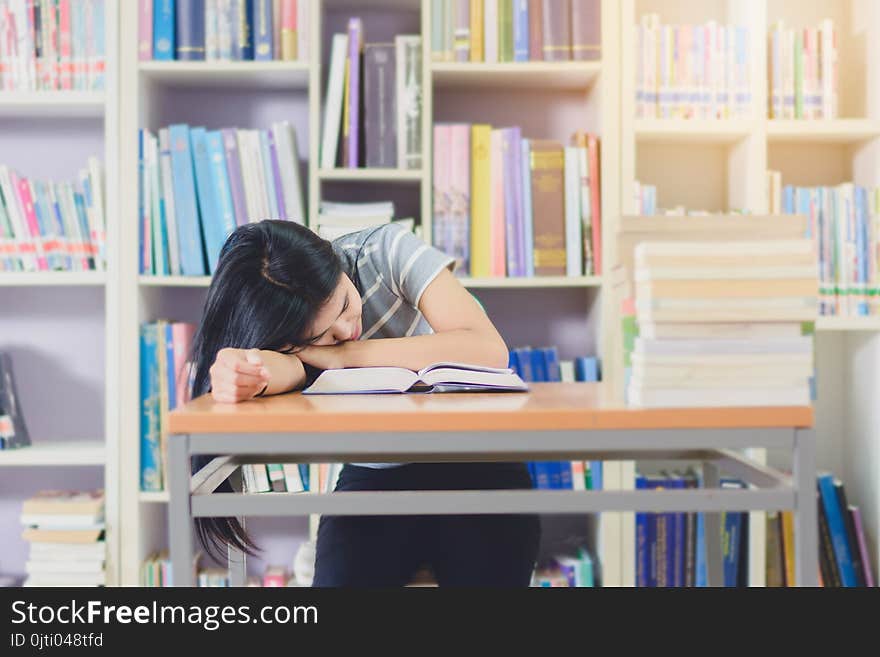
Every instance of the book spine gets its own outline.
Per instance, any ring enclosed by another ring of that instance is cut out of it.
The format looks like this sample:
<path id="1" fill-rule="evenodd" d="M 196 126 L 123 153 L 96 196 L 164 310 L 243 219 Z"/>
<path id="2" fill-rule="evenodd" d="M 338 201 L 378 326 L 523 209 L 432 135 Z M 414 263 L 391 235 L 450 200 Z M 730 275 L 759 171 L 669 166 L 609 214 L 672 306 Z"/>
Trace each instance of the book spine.
<path id="1" fill-rule="evenodd" d="M 524 274 L 527 278 L 535 276 L 534 221 L 532 193 L 531 152 L 529 139 L 522 139 L 521 144 L 520 170 L 522 178 L 522 192 L 524 235 Z"/>
<path id="2" fill-rule="evenodd" d="M 153 3 L 153 58 L 158 61 L 169 61 L 174 59 L 176 50 L 175 37 L 175 0 L 159 0 Z"/>
<path id="3" fill-rule="evenodd" d="M 252 19 L 253 15 L 253 0 L 233 0 L 232 58 L 237 61 L 254 60 L 254 44 Z"/>
<path id="4" fill-rule="evenodd" d="M 268 139 L 268 131 L 259 130 L 257 133 L 259 140 L 260 157 L 262 166 L 262 170 L 264 197 L 267 209 L 267 217 L 273 219 L 278 219 L 281 215 L 277 202 L 278 196 L 272 164 L 271 148 Z"/>
<path id="5" fill-rule="evenodd" d="M 177 275 L 181 273 L 175 201 L 173 185 L 173 180 L 169 130 L 166 128 L 159 131 L 159 164 L 164 210 L 167 226 L 167 231 L 170 271 L 170 275 Z"/>
<path id="6" fill-rule="evenodd" d="M 175 0 L 176 5 L 175 44 L 176 60 L 205 61 L 205 0 Z"/>
<path id="7" fill-rule="evenodd" d="M 865 586 L 871 588 L 875 587 L 875 582 L 871 563 L 871 559 L 867 544 L 860 511 L 858 507 L 849 507 L 857 537 L 858 548 L 864 570 Z"/>
<path id="8" fill-rule="evenodd" d="M 264 132 L 267 138 L 272 182 L 273 183 L 275 208 L 277 208 L 276 218 L 281 219 L 289 219 L 289 214 L 285 202 L 283 184 L 279 161 L 278 145 L 273 130 L 268 130 Z"/>
<path id="9" fill-rule="evenodd" d="M 482 0 L 471 0 L 470 5 L 470 31 L 469 60 L 472 62 L 484 62 L 484 4 Z"/>
<path id="10" fill-rule="evenodd" d="M 837 494 L 837 498 L 846 533 L 847 543 L 853 566 L 855 580 L 856 586 L 865 587 L 865 580 L 855 527 L 843 484 L 839 482 L 835 482 L 834 487 Z"/>
<path id="11" fill-rule="evenodd" d="M 453 41 L 454 61 L 461 62 L 465 62 L 470 61 L 470 44 L 471 40 L 470 27 L 470 0 L 449 0 L 454 3 L 453 8 L 453 18 L 454 24 Z"/>
<path id="12" fill-rule="evenodd" d="M 11 178 L 13 185 L 18 192 L 20 207 L 27 226 L 30 233 L 31 242 L 34 246 L 36 255 L 37 268 L 41 271 L 48 271 L 49 268 L 44 245 L 43 237 L 39 228 L 39 224 L 36 215 L 28 181 L 23 178 L 19 178 L 15 172 L 11 172 Z"/>
<path id="13" fill-rule="evenodd" d="M 507 128 L 502 130 L 503 137 L 502 148 L 502 170 L 504 197 L 504 227 L 507 276 L 512 277 L 520 276 L 522 272 L 518 271 L 516 237 L 518 232 L 516 212 L 516 199 L 515 170 L 513 164 L 514 155 L 519 156 L 518 142 L 515 138 L 515 128 Z"/>
<path id="14" fill-rule="evenodd" d="M 444 6 L 442 0 L 431 0 L 431 24 L 432 28 L 431 39 L 431 51 L 432 61 L 437 62 L 442 62 L 446 60 L 444 49 L 443 18 Z"/>
<path id="15" fill-rule="evenodd" d="M 340 125 L 342 113 L 345 63 L 345 54 L 347 50 L 348 38 L 346 34 L 335 34 L 333 39 L 330 66 L 324 110 L 324 120 L 321 149 L 321 168 L 328 169 L 335 167 L 339 139 Z M 398 109 L 401 104 L 398 98 Z"/>
<path id="16" fill-rule="evenodd" d="M 151 492 L 161 491 L 163 487 L 161 475 L 161 460 L 159 448 L 158 334 L 156 324 L 143 324 L 141 328 L 140 342 L 141 412 L 140 486 L 141 490 Z"/>
<path id="17" fill-rule="evenodd" d="M 573 60 L 598 60 L 601 55 L 601 0 L 571 0 L 571 47 Z"/>
<path id="18" fill-rule="evenodd" d="M 560 276 L 566 273 L 566 205 L 565 156 L 563 146 L 557 142 L 542 140 L 532 140 L 530 158 L 532 207 L 542 209 L 537 213 L 533 213 L 533 251 L 534 271 L 537 276 Z"/>
<path id="19" fill-rule="evenodd" d="M 296 136 L 293 126 L 288 122 L 281 122 L 277 127 L 276 143 L 279 150 L 279 165 L 281 169 L 283 183 L 284 203 L 288 219 L 304 225 L 306 224 L 306 218 L 303 188 Z"/>
<path id="20" fill-rule="evenodd" d="M 498 62 L 512 62 L 514 54 L 513 43 L 513 4 L 514 0 L 498 0 Z"/>
<path id="21" fill-rule="evenodd" d="M 525 276 L 526 266 L 525 240 L 524 199 L 522 184 L 523 179 L 521 150 L 522 132 L 520 127 L 514 128 L 512 149 L 507 155 L 512 159 L 511 170 L 513 182 L 514 224 L 516 233 L 514 241 L 515 247 L 516 272 L 518 276 Z"/>
<path id="22" fill-rule="evenodd" d="M 579 153 L 577 147 L 569 146 L 564 149 L 565 241 L 566 253 L 566 267 L 565 276 L 579 276 L 583 275 L 582 250 L 583 246 L 580 201 Z"/>
<path id="23" fill-rule="evenodd" d="M 490 226 L 491 230 L 490 251 L 490 275 L 501 277 L 506 275 L 506 241 L 504 166 L 503 148 L 504 138 L 504 131 L 499 129 L 491 130 L 490 141 L 491 146 L 490 153 Z"/>
<path id="24" fill-rule="evenodd" d="M 395 51 L 397 95 L 397 143 L 398 151 L 397 164 L 398 168 L 412 170 L 422 168 L 422 81 L 421 36 L 399 35 L 395 39 Z"/>
<path id="25" fill-rule="evenodd" d="M 280 464 L 266 464 L 271 488 L 272 492 L 287 492 L 285 482 L 283 466 Z M 286 582 L 279 576 L 276 580 L 267 583 L 264 577 L 264 586 L 286 586 Z"/>
<path id="26" fill-rule="evenodd" d="M 187 359 L 190 353 L 196 326 L 189 323 L 176 322 L 171 324 L 171 339 L 173 350 L 172 362 L 175 381 L 174 387 L 175 391 L 175 407 L 181 407 L 189 401 L 190 378 L 187 366 Z"/>
<path id="27" fill-rule="evenodd" d="M 601 199 L 600 161 L 600 142 L 598 136 L 591 133 L 588 137 L 588 149 L 589 155 L 591 214 L 592 245 L 591 252 L 593 260 L 593 269 L 591 273 L 596 276 L 602 276 L 602 222 Z"/>
<path id="28" fill-rule="evenodd" d="M 155 135 L 148 134 L 147 147 L 148 145 L 147 163 L 150 173 L 149 179 L 150 183 L 150 205 L 154 267 L 157 274 L 164 275 L 170 274 L 169 261 L 167 253 L 168 247 L 167 227 L 162 194 L 162 182 L 160 170 L 158 139 Z"/>
<path id="29" fill-rule="evenodd" d="M 513 29 L 513 60 L 517 62 L 529 61 L 529 4 L 528 0 L 514 0 L 512 25 Z"/>
<path id="30" fill-rule="evenodd" d="M 175 210 L 179 234 L 178 238 L 181 250 L 181 271 L 184 276 L 201 276 L 206 274 L 203 262 L 203 243 L 199 223 L 199 214 L 197 205 L 189 127 L 183 124 L 169 126 L 170 145 L 174 178 Z"/>
<path id="31" fill-rule="evenodd" d="M 433 205 L 432 228 L 432 244 L 437 248 L 446 253 L 450 253 L 451 244 L 447 242 L 448 234 L 450 199 L 449 179 L 450 171 L 450 156 L 451 126 L 440 124 L 435 124 L 433 130 Z"/>
<path id="32" fill-rule="evenodd" d="M 823 475 L 818 478 L 819 486 L 834 549 L 835 557 L 840 573 L 842 585 L 848 587 L 856 586 L 857 582 L 847 542 L 844 520 L 841 514 L 833 481 L 830 475 Z"/>
<path id="33" fill-rule="evenodd" d="M 476 277 L 489 277 L 491 270 L 490 262 L 491 244 L 491 196 L 492 192 L 491 181 L 491 126 L 483 124 L 471 126 L 471 205 L 472 211 L 471 234 L 471 276 Z"/>
<path id="34" fill-rule="evenodd" d="M 235 222 L 237 226 L 245 225 L 248 221 L 248 216 L 245 204 L 244 191 L 242 184 L 241 164 L 239 156 L 235 129 L 227 128 L 221 130 L 224 148 L 224 155 L 232 200 Z"/>
<path id="35" fill-rule="evenodd" d="M 571 0 L 544 0 L 542 13 L 543 25 L 543 61 L 571 61 Z"/>
<path id="36" fill-rule="evenodd" d="M 543 0 L 528 0 L 528 23 L 529 49 L 528 60 L 533 61 L 543 61 Z"/>
<path id="37" fill-rule="evenodd" d="M 500 61 L 499 56 L 499 0 L 485 0 L 483 11 L 484 45 L 484 59 L 486 63 L 496 63 Z"/>
<path id="38" fill-rule="evenodd" d="M 471 214 L 470 197 L 470 125 L 464 124 L 451 125 L 451 161 L 449 181 L 449 249 L 447 253 L 456 259 L 456 268 L 464 276 L 468 276 L 470 271 L 470 218 Z"/>
<path id="39" fill-rule="evenodd" d="M 225 147 L 222 133 L 218 131 L 208 131 L 205 136 L 208 156 L 211 169 L 211 179 L 214 190 L 214 196 L 217 203 L 218 216 L 220 221 L 217 227 L 218 232 L 215 238 L 219 241 L 221 247 L 231 233 L 235 230 L 237 225 L 236 221 L 234 205 L 225 157 Z M 215 262 L 211 267 L 212 272 L 216 266 Z"/>
<path id="40" fill-rule="evenodd" d="M 396 86 L 395 75 L 396 71 L 395 54 L 396 47 L 392 44 L 367 44 L 364 49 L 365 99 L 364 126 L 366 149 L 366 167 L 396 168 L 397 164 L 397 148 L 395 94 Z"/>
<path id="41" fill-rule="evenodd" d="M 254 0 L 253 8 L 254 50 L 254 59 L 261 61 L 270 61 L 276 58 L 273 49 L 273 15 L 272 0 Z"/>
<path id="42" fill-rule="evenodd" d="M 650 550 L 651 540 L 649 534 L 649 516 L 652 515 L 644 512 L 637 512 L 635 516 L 636 566 L 636 586 L 643 588 L 649 586 L 650 562 L 650 558 L 651 554 Z M 638 490 L 643 490 L 647 488 L 646 479 L 641 475 L 637 475 L 635 481 L 635 488 Z"/>
<path id="43" fill-rule="evenodd" d="M 302 62 L 308 62 L 310 57 L 311 42 L 310 25 L 310 14 L 312 10 L 312 2 L 305 0 L 297 0 L 297 25 L 300 26 L 297 33 L 297 59 Z"/>
<path id="44" fill-rule="evenodd" d="M 818 511 L 817 515 L 818 521 L 820 560 L 820 571 L 822 578 L 824 587 L 841 587 L 839 571 L 834 557 L 833 546 L 821 497 L 821 493 L 817 490 L 816 494 Z"/>
<path id="45" fill-rule="evenodd" d="M 298 41 L 299 31 L 308 29 L 308 25 L 297 25 L 297 0 L 281 0 L 281 59 L 285 61 L 295 61 L 298 57 Z M 308 0 L 298 0 L 305 3 Z"/>
<path id="46" fill-rule="evenodd" d="M 361 60 L 363 27 L 360 18 L 350 18 L 348 25 L 348 68 L 349 72 L 348 87 L 348 112 L 346 152 L 347 157 L 346 168 L 357 168 L 359 164 L 359 148 L 361 105 Z"/>

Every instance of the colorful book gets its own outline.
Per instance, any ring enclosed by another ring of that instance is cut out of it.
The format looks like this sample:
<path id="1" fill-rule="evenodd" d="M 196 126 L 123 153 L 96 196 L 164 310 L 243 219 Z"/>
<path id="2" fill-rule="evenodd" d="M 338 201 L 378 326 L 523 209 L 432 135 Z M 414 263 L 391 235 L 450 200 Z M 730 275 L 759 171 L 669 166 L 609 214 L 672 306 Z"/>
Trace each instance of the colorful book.
<path id="1" fill-rule="evenodd" d="M 260 61 L 270 61 L 277 58 L 274 50 L 273 35 L 275 27 L 273 23 L 273 0 L 254 0 L 253 28 L 254 32 L 254 59 Z"/>
<path id="2" fill-rule="evenodd" d="M 543 29 L 543 61 L 566 61 L 571 60 L 571 0 L 544 0 L 542 9 Z"/>
<path id="3" fill-rule="evenodd" d="M 176 55 L 175 24 L 176 11 L 175 6 L 175 0 L 153 0 L 153 59 L 160 61 L 169 61 L 174 60 Z"/>
<path id="4" fill-rule="evenodd" d="M 514 0 L 512 10 L 513 11 L 512 22 L 513 61 L 520 62 L 529 61 L 529 51 L 530 47 L 529 36 L 529 0 Z"/>
<path id="5" fill-rule="evenodd" d="M 189 126 L 183 124 L 169 125 L 172 167 L 174 178 L 175 212 L 178 230 L 178 241 L 180 248 L 181 273 L 185 276 L 201 276 L 206 274 L 204 262 L 203 245 L 196 194 L 196 187 L 193 170 L 193 161 Z"/>
<path id="6" fill-rule="evenodd" d="M 531 194 L 530 193 L 532 208 L 540 208 L 541 212 L 533 214 L 533 248 L 531 255 L 534 265 L 534 274 L 540 276 L 560 276 L 566 274 L 566 218 L 564 149 L 560 143 L 552 140 L 530 140 Z"/>
<path id="7" fill-rule="evenodd" d="M 823 474 L 818 477 L 818 483 L 826 516 L 834 550 L 835 559 L 838 565 L 842 586 L 851 587 L 858 585 L 846 533 L 845 520 L 841 512 L 836 490 L 834 486 L 835 482 L 831 474 Z"/>
<path id="8" fill-rule="evenodd" d="M 175 40 L 175 59 L 180 60 L 201 61 L 205 60 L 205 0 L 175 0 L 175 10 L 176 22 L 174 26 Z"/>
<path id="9" fill-rule="evenodd" d="M 571 0 L 571 51 L 573 60 L 598 60 L 601 56 L 601 0 Z M 703 79 L 709 76 L 703 71 Z M 701 58 L 698 63 L 702 62 Z"/>
<path id="10" fill-rule="evenodd" d="M 489 277 L 491 270 L 490 259 L 492 234 L 491 227 L 491 196 L 492 192 L 491 179 L 491 126 L 483 124 L 471 125 L 471 267 L 471 277 Z"/>
<path id="11" fill-rule="evenodd" d="M 361 109 L 361 55 L 363 47 L 363 25 L 360 18 L 353 17 L 348 20 L 348 78 L 347 89 L 348 93 L 347 112 L 347 133 L 345 137 L 343 166 L 350 168 L 357 168 L 360 164 L 360 152 L 359 141 L 361 136 L 360 131 Z"/>
<path id="12" fill-rule="evenodd" d="M 566 275 L 575 277 L 583 275 L 583 267 L 582 254 L 583 250 L 582 233 L 582 219 L 580 206 L 581 196 L 581 180 L 579 166 L 580 155 L 577 147 L 567 146 L 564 150 L 564 169 L 565 221 Z"/>

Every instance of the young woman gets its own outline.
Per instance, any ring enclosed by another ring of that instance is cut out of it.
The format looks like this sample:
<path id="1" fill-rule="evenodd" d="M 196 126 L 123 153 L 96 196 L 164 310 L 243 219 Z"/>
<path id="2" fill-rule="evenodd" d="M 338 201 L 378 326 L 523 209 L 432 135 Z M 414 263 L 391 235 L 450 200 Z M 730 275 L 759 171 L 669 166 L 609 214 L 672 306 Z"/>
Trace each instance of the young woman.
<path id="1" fill-rule="evenodd" d="M 225 243 L 208 294 L 201 323 L 195 339 L 193 396 L 210 392 L 217 402 L 243 402 L 258 396 L 283 393 L 307 386 L 322 369 L 395 365 L 415 370 L 435 362 L 454 361 L 506 368 L 509 357 L 506 345 L 483 310 L 451 273 L 455 261 L 394 223 L 368 229 L 328 242 L 297 223 L 265 220 L 238 228 Z M 314 586 L 404 586 L 421 566 L 430 566 L 441 586 L 528 586 L 536 557 L 541 529 L 537 515 L 463 515 L 455 516 L 322 516 L 317 537 Z M 511 489 L 532 487 L 528 471 L 522 463 L 417 464 L 344 464 L 336 491 L 373 490 Z M 228 542 L 250 553 L 257 548 L 235 518 L 201 519 L 197 529 L 205 549 L 222 551 Z"/>

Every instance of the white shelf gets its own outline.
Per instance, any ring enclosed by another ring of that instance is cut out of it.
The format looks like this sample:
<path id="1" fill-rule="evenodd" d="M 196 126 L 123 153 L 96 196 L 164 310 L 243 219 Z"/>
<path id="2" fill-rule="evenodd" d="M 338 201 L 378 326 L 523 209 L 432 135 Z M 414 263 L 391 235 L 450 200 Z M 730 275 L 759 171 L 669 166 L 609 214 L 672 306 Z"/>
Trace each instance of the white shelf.
<path id="1" fill-rule="evenodd" d="M 0 117 L 20 118 L 56 118 L 60 117 L 79 118 L 98 118 L 104 115 L 106 95 L 102 92 L 68 91 L 51 91 L 29 92 L 3 91 L 0 95 Z"/>
<path id="2" fill-rule="evenodd" d="M 865 119 L 839 119 L 837 120 L 771 120 L 767 122 L 767 137 L 769 142 L 837 143 L 842 144 L 857 143 L 880 137 L 880 121 Z"/>
<path id="3" fill-rule="evenodd" d="M 143 503 L 154 503 L 159 504 L 166 503 L 171 499 L 168 491 L 153 492 L 139 491 L 139 500 Z"/>
<path id="4" fill-rule="evenodd" d="M 99 441 L 61 441 L 57 442 L 36 442 L 30 446 L 16 449 L 0 450 L 0 467 L 7 466 L 104 466 L 106 461 L 106 450 L 104 444 Z"/>
<path id="5" fill-rule="evenodd" d="M 404 184 L 421 182 L 423 175 L 422 169 L 416 170 L 381 168 L 337 168 L 333 169 L 322 169 L 318 171 L 318 177 L 324 181 L 369 181 Z"/>
<path id="6" fill-rule="evenodd" d="M 206 287 L 210 286 L 211 280 L 210 276 L 193 277 L 177 276 L 159 276 L 141 275 L 138 280 L 140 285 L 146 287 Z"/>
<path id="7" fill-rule="evenodd" d="M 587 62 L 523 62 L 488 64 L 484 63 L 442 63 L 434 62 L 430 64 L 434 86 L 438 89 L 452 88 L 471 89 L 494 88 L 529 89 L 551 89 L 574 90 L 589 88 L 599 76 L 602 66 L 598 60 Z"/>
<path id="8" fill-rule="evenodd" d="M 674 142 L 733 143 L 743 139 L 754 133 L 758 128 L 760 122 L 746 119 L 714 120 L 695 119 L 691 120 L 683 119 L 636 119 L 634 123 L 635 138 L 639 141 Z"/>
<path id="9" fill-rule="evenodd" d="M 41 287 L 64 286 L 104 286 L 107 277 L 105 272 L 91 271 L 84 272 L 0 272 L 0 287 Z"/>
<path id="10" fill-rule="evenodd" d="M 170 87 L 201 88 L 230 88 L 307 90 L 309 81 L 309 63 L 294 61 L 264 61 L 206 62 L 153 61 L 140 63 L 139 70 L 142 77 L 151 81 Z"/>
<path id="11" fill-rule="evenodd" d="M 815 325 L 817 331 L 833 332 L 834 331 L 880 331 L 880 316 L 847 317 L 833 316 L 826 316 L 817 318 Z"/>
<path id="12" fill-rule="evenodd" d="M 536 276 L 527 278 L 503 278 L 499 277 L 477 278 L 459 278 L 460 282 L 467 288 L 497 289 L 518 288 L 559 288 L 582 287 L 600 287 L 602 283 L 601 277 L 591 276 L 574 277 L 556 276 L 540 277 Z"/>

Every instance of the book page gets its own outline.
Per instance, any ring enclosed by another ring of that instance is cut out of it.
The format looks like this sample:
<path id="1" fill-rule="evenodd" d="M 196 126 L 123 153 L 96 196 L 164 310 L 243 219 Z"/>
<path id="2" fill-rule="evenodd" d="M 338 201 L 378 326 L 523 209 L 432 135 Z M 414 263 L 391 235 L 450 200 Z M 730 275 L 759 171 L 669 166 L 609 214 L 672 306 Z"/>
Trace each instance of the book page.
<path id="1" fill-rule="evenodd" d="M 479 365 L 451 362 L 438 362 L 427 366 L 416 373 L 424 379 L 424 375 L 429 372 L 442 368 L 454 369 L 461 371 L 490 372 L 499 373 L 511 373 L 514 371 L 509 368 L 493 368 Z"/>
<path id="2" fill-rule="evenodd" d="M 403 368 L 385 367 L 368 367 L 327 370 L 320 374 L 313 384 L 302 392 L 305 394 L 327 394 L 381 392 L 403 392 L 410 388 L 419 378 L 414 372 Z"/>
<path id="3" fill-rule="evenodd" d="M 511 372 L 497 371 L 479 371 L 463 370 L 452 368 L 441 368 L 431 370 L 422 376 L 423 381 L 438 387 L 448 388 L 455 385 L 479 388 L 498 389 L 525 390 L 525 384 L 519 376 Z"/>

